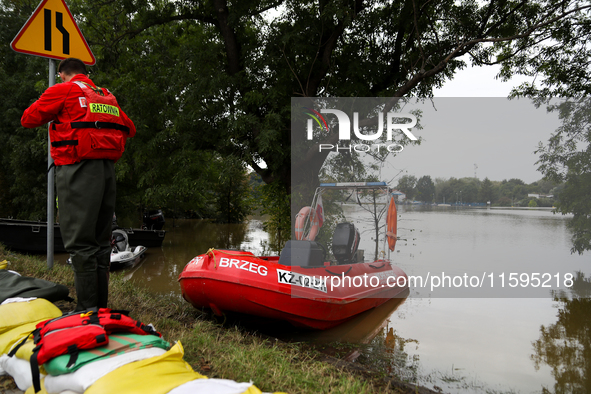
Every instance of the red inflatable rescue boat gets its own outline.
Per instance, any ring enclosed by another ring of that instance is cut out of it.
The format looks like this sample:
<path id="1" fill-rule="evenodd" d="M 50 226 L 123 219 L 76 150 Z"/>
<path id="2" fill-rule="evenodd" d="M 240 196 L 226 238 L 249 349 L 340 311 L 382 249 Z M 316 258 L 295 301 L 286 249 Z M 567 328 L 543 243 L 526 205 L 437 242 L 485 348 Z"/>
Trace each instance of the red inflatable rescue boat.
<path id="1" fill-rule="evenodd" d="M 296 240 L 289 240 L 279 256 L 256 256 L 251 252 L 210 249 L 207 253 L 196 257 L 187 264 L 179 277 L 183 297 L 197 308 L 211 308 L 218 316 L 225 312 L 237 312 L 287 321 L 294 325 L 316 329 L 328 329 L 344 322 L 365 311 L 380 305 L 393 297 L 406 297 L 408 286 L 406 274 L 387 259 L 385 249 L 380 252 L 381 257 L 365 261 L 363 250 L 359 250 L 360 233 L 353 222 L 341 222 L 334 227 L 330 257 L 324 245 L 310 238 L 310 224 L 303 224 L 304 231 L 297 232 L 298 225 L 302 228 L 301 223 L 296 223 Z M 325 221 L 321 196 L 326 190 L 340 190 L 353 187 L 362 197 L 357 199 L 359 205 L 363 206 L 363 194 L 376 189 L 384 198 L 389 196 L 387 185 L 381 182 L 321 185 L 316 194 L 307 216 L 316 225 Z M 395 201 L 391 199 L 380 208 L 388 212 L 389 224 L 377 228 L 388 231 L 376 241 L 388 246 L 388 255 L 394 248 L 396 228 L 392 228 L 392 217 L 395 225 L 396 214 Z"/>

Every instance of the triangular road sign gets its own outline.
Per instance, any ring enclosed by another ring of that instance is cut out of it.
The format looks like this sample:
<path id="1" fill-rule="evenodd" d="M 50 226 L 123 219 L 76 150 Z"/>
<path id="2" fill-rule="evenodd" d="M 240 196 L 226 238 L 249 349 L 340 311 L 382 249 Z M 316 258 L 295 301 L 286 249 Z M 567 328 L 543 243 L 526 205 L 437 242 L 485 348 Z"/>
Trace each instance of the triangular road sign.
<path id="1" fill-rule="evenodd" d="M 60 60 L 71 57 L 77 58 L 89 65 L 95 64 L 96 60 L 72 16 L 64 0 L 42 0 L 38 7 L 11 43 L 12 49 L 17 52 Z"/>

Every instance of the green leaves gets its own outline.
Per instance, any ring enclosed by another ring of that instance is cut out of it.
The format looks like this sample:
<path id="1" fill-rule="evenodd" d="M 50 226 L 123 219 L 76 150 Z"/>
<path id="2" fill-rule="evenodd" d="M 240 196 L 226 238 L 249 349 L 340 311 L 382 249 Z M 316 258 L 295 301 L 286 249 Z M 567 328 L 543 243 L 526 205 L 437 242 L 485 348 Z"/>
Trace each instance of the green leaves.
<path id="1" fill-rule="evenodd" d="M 591 192 L 591 100 L 584 98 L 570 100 L 552 101 L 548 106 L 548 111 L 558 111 L 562 124 L 551 137 L 546 145 L 541 143 L 536 153 L 540 154 L 539 169 L 547 179 L 557 182 L 564 182 L 565 186 L 560 195 L 560 201 L 556 209 L 563 214 L 573 214 L 573 219 L 569 222 L 569 226 L 572 231 L 572 238 L 573 246 L 571 251 L 581 254 L 585 251 L 591 250 L 591 200 L 588 193 Z"/>
<path id="2" fill-rule="evenodd" d="M 348 97 L 431 96 L 433 91 L 466 66 L 466 53 L 474 64 L 503 63 L 501 78 L 508 78 L 514 73 L 545 73 L 548 92 L 584 92 L 588 92 L 587 49 L 584 43 L 591 25 L 586 6 L 573 1 L 439 1 L 375 0 L 355 1 L 212 1 L 134 0 L 99 2 L 72 0 L 68 5 L 98 60 L 90 70 L 94 82 L 113 91 L 123 109 L 137 125 L 138 135 L 130 140 L 118 169 L 121 186 L 120 200 L 125 209 L 147 205 L 167 205 L 183 200 L 187 209 L 205 213 L 213 210 L 209 196 L 217 185 L 215 162 L 221 158 L 232 164 L 229 174 L 250 165 L 277 193 L 285 193 L 275 201 L 289 201 L 291 177 L 290 97 Z M 14 96 L 0 98 L 0 107 L 9 124 L 0 126 L 0 142 L 6 142 L 18 127 L 18 116 L 46 87 L 46 60 L 13 53 L 7 46 L 0 50 L 0 87 Z M 0 0 L 0 35 L 9 43 L 38 4 L 23 0 Z M 18 154 L 2 156 L 5 184 L 32 183 L 31 178 L 17 179 L 13 176 Z M 311 157 L 310 177 L 316 177 L 325 161 L 322 155 Z M 538 86 L 522 86 L 521 94 L 537 92 Z M 18 213 L 17 203 L 6 210 Z M 26 162 L 38 168 L 37 159 Z"/>

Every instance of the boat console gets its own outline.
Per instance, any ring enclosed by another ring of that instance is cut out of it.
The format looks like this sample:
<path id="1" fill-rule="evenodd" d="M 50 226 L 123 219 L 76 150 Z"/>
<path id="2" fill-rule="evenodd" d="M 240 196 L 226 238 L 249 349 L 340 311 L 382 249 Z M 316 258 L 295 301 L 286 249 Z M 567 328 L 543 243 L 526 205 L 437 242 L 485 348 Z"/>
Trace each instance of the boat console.
<path id="1" fill-rule="evenodd" d="M 316 267 L 323 267 L 326 260 L 326 252 L 323 246 L 319 243 L 313 241 L 297 240 L 289 240 L 281 252 L 278 263 L 287 266 Z"/>

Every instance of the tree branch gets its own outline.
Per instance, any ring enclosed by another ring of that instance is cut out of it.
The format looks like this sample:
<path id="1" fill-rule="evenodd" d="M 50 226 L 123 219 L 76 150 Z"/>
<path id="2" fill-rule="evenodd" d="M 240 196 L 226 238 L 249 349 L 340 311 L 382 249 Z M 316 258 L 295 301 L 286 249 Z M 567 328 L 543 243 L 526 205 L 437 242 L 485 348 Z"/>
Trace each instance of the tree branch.
<path id="1" fill-rule="evenodd" d="M 420 71 L 414 75 L 395 92 L 394 97 L 402 97 L 419 84 L 424 79 L 431 77 L 444 70 L 452 59 L 462 56 L 479 43 L 486 43 L 507 42 L 531 36 L 537 30 L 541 28 L 546 27 L 559 20 L 564 18 L 570 14 L 591 8 L 591 5 L 585 5 L 563 13 L 553 18 L 537 24 L 531 27 L 521 34 L 516 34 L 511 36 L 495 38 L 477 38 L 461 43 L 433 68 L 427 71 Z"/>
<path id="2" fill-rule="evenodd" d="M 240 46 L 236 38 L 236 34 L 228 22 L 228 17 L 229 13 L 226 1 L 224 0 L 214 0 L 215 11 L 217 14 L 218 27 L 224 40 L 228 61 L 229 71 L 230 75 L 234 75 L 241 71 L 242 69 L 240 58 Z"/>

